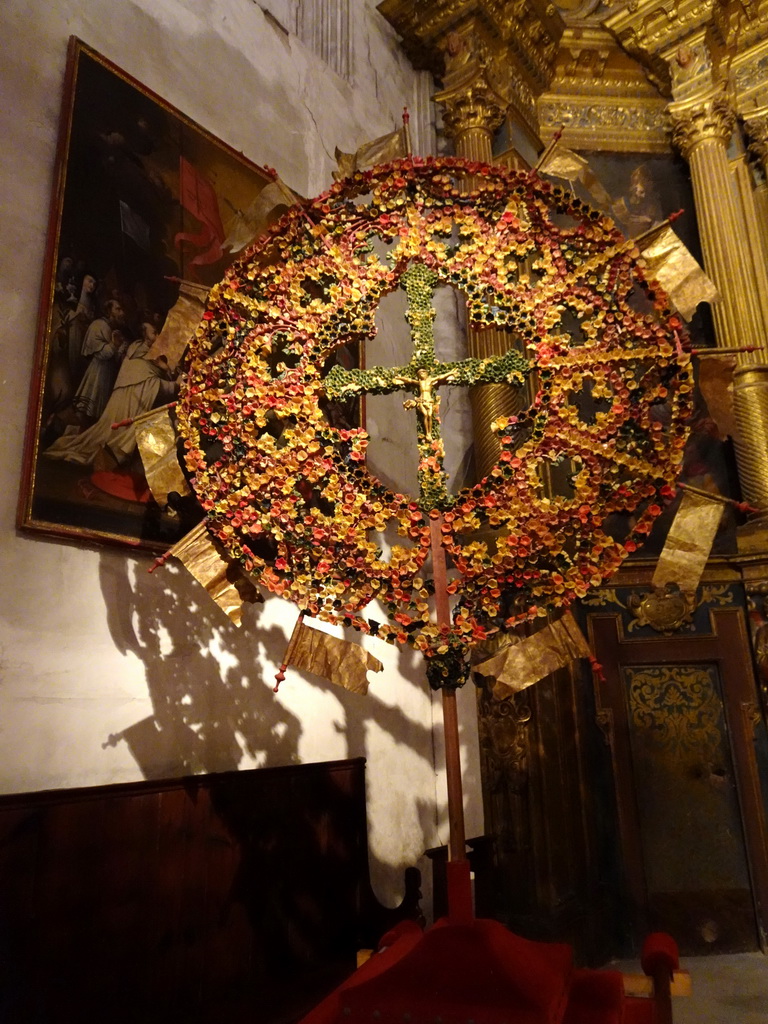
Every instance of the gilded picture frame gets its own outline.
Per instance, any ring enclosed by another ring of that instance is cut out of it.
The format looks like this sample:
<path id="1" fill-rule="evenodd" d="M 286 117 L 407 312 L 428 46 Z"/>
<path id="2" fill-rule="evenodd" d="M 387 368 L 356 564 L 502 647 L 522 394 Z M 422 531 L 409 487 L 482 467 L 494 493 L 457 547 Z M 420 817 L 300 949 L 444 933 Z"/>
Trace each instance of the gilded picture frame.
<path id="1" fill-rule="evenodd" d="M 170 506 L 161 509 L 148 492 L 132 428 L 112 429 L 127 408 L 132 415 L 173 401 L 178 360 L 158 356 L 157 339 L 186 284 L 202 298 L 247 243 L 257 196 L 273 177 L 74 36 L 70 39 L 42 285 L 18 517 L 18 527 L 54 537 L 160 551 L 175 543 L 190 527 L 189 515 Z"/>

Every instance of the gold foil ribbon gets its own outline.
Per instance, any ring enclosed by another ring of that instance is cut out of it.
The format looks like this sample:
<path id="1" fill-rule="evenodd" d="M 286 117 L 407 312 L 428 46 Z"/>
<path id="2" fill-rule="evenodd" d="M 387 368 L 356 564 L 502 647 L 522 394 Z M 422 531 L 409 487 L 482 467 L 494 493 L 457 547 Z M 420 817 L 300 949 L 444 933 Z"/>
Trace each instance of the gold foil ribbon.
<path id="1" fill-rule="evenodd" d="M 659 588 L 674 582 L 683 592 L 695 592 L 707 561 L 721 519 L 724 506 L 723 502 L 691 491 L 685 491 L 669 532 L 652 580 L 653 586 Z"/>
<path id="2" fill-rule="evenodd" d="M 168 504 L 168 493 L 176 491 L 180 496 L 189 495 L 190 489 L 184 476 L 176 454 L 177 434 L 168 408 L 162 408 L 137 420 L 134 429 L 148 485 L 156 502 L 163 508 Z"/>
<path id="3" fill-rule="evenodd" d="M 240 574 L 235 564 L 227 561 L 220 553 L 202 521 L 170 549 L 170 554 L 178 558 L 205 589 L 211 597 L 236 625 L 241 625 L 242 609 L 245 602 L 251 603 L 260 600 L 260 595 L 254 586 Z"/>
<path id="4" fill-rule="evenodd" d="M 173 372 L 178 366 L 190 339 L 199 325 L 208 298 L 209 288 L 187 281 L 181 281 L 179 285 L 179 295 L 176 303 L 169 311 L 162 329 L 144 358 L 157 362 L 162 356 L 167 360 L 169 369 Z"/>
<path id="5" fill-rule="evenodd" d="M 474 672 L 494 678 L 493 695 L 500 700 L 528 687 L 576 659 L 591 657 L 591 651 L 571 612 L 566 612 L 562 617 L 535 634 L 507 647 L 503 651 L 475 667 Z"/>
<path id="6" fill-rule="evenodd" d="M 678 311 L 684 319 L 690 320 L 696 310 L 698 303 L 703 301 L 712 302 L 721 298 L 717 289 L 671 227 L 667 224 L 653 234 L 651 241 L 643 246 L 641 252 L 646 264 L 647 276 L 658 281 L 669 296 Z"/>
<path id="7" fill-rule="evenodd" d="M 254 242 L 269 226 L 277 217 L 280 210 L 284 210 L 298 202 L 298 196 L 283 183 L 281 179 L 277 178 L 262 189 L 251 204 L 243 211 L 235 208 L 233 218 L 228 227 L 228 233 L 222 247 L 233 253 L 238 253 Z"/>
<path id="8" fill-rule="evenodd" d="M 313 628 L 301 622 L 298 626 L 298 635 L 287 657 L 287 663 L 297 668 L 314 673 L 354 693 L 366 694 L 368 690 L 367 670 L 380 672 L 384 667 L 380 661 L 357 644 Z"/>
<path id="9" fill-rule="evenodd" d="M 385 163 L 408 155 L 408 142 L 405 128 L 400 128 L 393 132 L 363 144 L 353 155 L 335 148 L 335 154 L 338 170 L 333 172 L 334 180 L 340 180 L 359 170 L 375 166 L 376 164 Z"/>
<path id="10" fill-rule="evenodd" d="M 705 358 L 699 359 L 698 372 L 698 383 L 699 389 L 706 403 L 709 415 L 716 425 L 722 439 L 728 436 L 736 437 L 737 429 L 734 408 L 734 382 L 733 377 L 736 364 L 735 358 L 731 355 L 708 354 Z"/>
<path id="11" fill-rule="evenodd" d="M 608 210 L 611 206 L 611 198 L 607 191 L 599 180 L 586 160 L 574 152 L 557 145 L 546 155 L 537 169 L 539 173 L 558 178 L 571 182 L 579 181 L 600 206 Z"/>

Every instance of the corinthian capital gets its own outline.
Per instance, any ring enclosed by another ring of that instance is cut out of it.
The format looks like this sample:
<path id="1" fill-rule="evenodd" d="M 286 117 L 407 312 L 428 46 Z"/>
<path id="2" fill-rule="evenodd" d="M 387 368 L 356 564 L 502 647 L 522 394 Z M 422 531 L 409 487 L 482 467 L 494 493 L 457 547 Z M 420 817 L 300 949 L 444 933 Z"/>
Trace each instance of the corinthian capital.
<path id="1" fill-rule="evenodd" d="M 445 63 L 444 88 L 433 97 L 443 108 L 443 122 L 446 133 L 453 138 L 469 129 L 483 129 L 491 135 L 502 122 L 509 106 L 507 80 L 510 76 L 500 53 L 478 29 L 474 22 L 468 21 L 460 31 L 450 32 L 444 42 Z"/>
<path id="2" fill-rule="evenodd" d="M 672 139 L 686 159 L 699 144 L 710 139 L 717 139 L 727 144 L 734 130 L 736 121 L 734 110 L 728 97 L 718 90 L 718 92 L 697 100 L 678 104 L 670 104 L 669 112 L 672 123 Z"/>
<path id="3" fill-rule="evenodd" d="M 768 110 L 764 110 L 744 119 L 744 126 L 749 140 L 748 147 L 749 153 L 757 159 L 764 167 L 768 167 Z"/>
<path id="4" fill-rule="evenodd" d="M 480 128 L 492 134 L 503 121 L 509 104 L 484 79 L 480 78 L 457 89 L 445 90 L 435 95 L 435 100 L 443 106 L 443 124 L 447 135 L 454 137 L 467 129 Z"/>

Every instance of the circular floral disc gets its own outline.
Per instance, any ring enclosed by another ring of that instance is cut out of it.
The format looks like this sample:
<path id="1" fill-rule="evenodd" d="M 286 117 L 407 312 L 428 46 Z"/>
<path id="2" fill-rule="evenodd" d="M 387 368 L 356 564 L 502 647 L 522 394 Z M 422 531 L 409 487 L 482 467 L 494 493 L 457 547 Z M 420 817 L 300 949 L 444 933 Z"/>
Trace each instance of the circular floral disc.
<path id="1" fill-rule="evenodd" d="M 315 200 L 293 208 L 215 287 L 190 352 L 177 412 L 194 489 L 206 512 L 209 529 L 256 582 L 323 619 L 417 646 L 428 656 L 455 654 L 495 633 L 583 595 L 610 575 L 649 528 L 673 490 L 683 450 L 692 388 L 689 357 L 681 349 L 682 326 L 657 286 L 645 280 L 639 251 L 605 218 L 565 191 L 528 174 L 452 160 L 412 160 L 381 166 L 338 183 Z M 502 454 L 490 474 L 477 485 L 450 495 L 443 470 L 438 401 L 440 387 L 497 382 L 528 388 L 527 409 L 496 424 Z M 420 494 L 395 494 L 366 469 L 367 431 L 340 424 L 333 411 L 339 400 L 397 391 L 417 413 Z M 437 363 L 431 333 L 433 289 L 444 283 L 464 293 L 471 327 L 505 331 L 510 353 L 497 359 Z M 376 309 L 383 296 L 401 286 L 408 292 L 413 355 L 407 366 L 345 370 L 334 363 L 339 352 L 374 335 Z M 429 519 L 438 519 L 449 566 L 449 589 L 454 595 L 450 631 L 435 625 Z M 395 529 L 400 542 L 388 547 L 381 534 Z M 461 189 L 469 176 L 474 191 Z"/>

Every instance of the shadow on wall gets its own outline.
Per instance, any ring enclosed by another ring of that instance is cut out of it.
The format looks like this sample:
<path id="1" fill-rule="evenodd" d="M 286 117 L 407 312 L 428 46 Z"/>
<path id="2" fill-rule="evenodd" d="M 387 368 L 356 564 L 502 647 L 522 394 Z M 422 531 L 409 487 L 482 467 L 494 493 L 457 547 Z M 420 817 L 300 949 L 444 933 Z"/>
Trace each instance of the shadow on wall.
<path id="1" fill-rule="evenodd" d="M 126 742 L 145 779 L 237 770 L 245 752 L 266 766 L 298 763 L 298 745 L 302 730 L 299 720 L 274 699 L 259 665 L 261 648 L 268 657 L 283 649 L 286 640 L 280 628 L 257 629 L 262 606 L 247 606 L 242 627 L 235 627 L 180 566 L 171 563 L 152 576 L 138 563 L 132 580 L 129 562 L 101 556 L 100 579 L 111 635 L 119 652 L 135 654 L 143 663 L 154 714 L 108 739 L 111 745 Z"/>
<path id="2" fill-rule="evenodd" d="M 132 653 L 142 661 L 154 713 L 106 739 L 104 746 L 125 742 L 146 780 L 239 770 L 246 755 L 265 768 L 300 763 L 299 744 L 304 728 L 310 727 L 275 697 L 272 667 L 281 663 L 289 639 L 282 627 L 266 623 L 265 605 L 246 605 L 241 628 L 234 625 L 181 566 L 172 561 L 150 576 L 143 562 L 133 563 L 105 552 L 100 561 L 100 579 L 111 637 L 121 654 Z M 398 770 L 408 763 L 425 768 L 419 780 L 433 780 L 434 759 L 431 721 L 416 721 L 396 704 L 386 703 L 370 691 L 364 698 L 311 674 L 297 673 L 323 694 L 333 696 L 341 710 L 334 712 L 336 731 L 345 735 L 346 757 L 371 756 L 372 733 L 386 733 L 379 747 L 392 743 Z M 371 852 L 371 879 L 381 894 L 402 892 L 403 870 L 425 849 L 435 845 L 440 822 L 435 802 L 408 790 L 410 806 L 386 815 L 391 851 L 400 847 L 398 832 L 404 833 L 403 847 L 414 847 L 414 832 L 422 838 L 417 854 L 405 859 L 387 855 L 385 860 Z M 412 685 L 426 692 L 423 661 L 415 651 L 401 649 L 397 665 L 402 685 Z M 377 778 L 374 783 L 392 799 L 398 783 Z M 383 687 L 388 683 L 384 674 L 372 677 Z M 368 772 L 369 804 L 372 779 Z M 349 639 L 360 639 L 351 629 Z M 290 676 L 282 686 L 290 687 Z"/>

